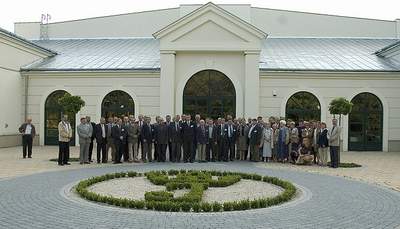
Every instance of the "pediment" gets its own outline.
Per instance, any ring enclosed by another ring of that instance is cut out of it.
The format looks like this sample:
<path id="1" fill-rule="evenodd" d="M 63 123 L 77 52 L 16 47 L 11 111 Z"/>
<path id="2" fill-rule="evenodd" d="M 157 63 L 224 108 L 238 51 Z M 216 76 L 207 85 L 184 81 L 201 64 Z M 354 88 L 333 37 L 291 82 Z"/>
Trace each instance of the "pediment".
<path id="1" fill-rule="evenodd" d="M 266 34 L 243 20 L 212 3 L 208 3 L 203 6 L 153 34 L 154 37 L 160 40 L 160 50 L 222 50 L 226 51 L 230 50 L 234 51 L 243 50 L 256 50 L 260 49 L 261 40 L 265 39 Z"/>
<path id="2" fill-rule="evenodd" d="M 180 36 L 171 41 L 174 42 L 190 42 L 209 43 L 222 42 L 220 43 L 229 42 L 248 42 L 248 40 L 233 32 L 227 29 L 211 20 L 208 21 Z"/>

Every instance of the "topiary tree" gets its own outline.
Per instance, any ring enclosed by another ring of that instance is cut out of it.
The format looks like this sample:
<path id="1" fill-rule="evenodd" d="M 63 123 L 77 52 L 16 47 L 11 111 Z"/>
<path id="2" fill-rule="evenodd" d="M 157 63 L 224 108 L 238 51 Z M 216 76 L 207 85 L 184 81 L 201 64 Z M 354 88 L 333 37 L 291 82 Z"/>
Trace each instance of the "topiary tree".
<path id="1" fill-rule="evenodd" d="M 75 116 L 81 109 L 81 108 L 85 106 L 85 101 L 82 100 L 80 96 L 73 96 L 67 93 L 65 95 L 60 98 L 59 99 L 58 101 L 61 106 L 63 107 L 64 111 L 64 113 L 71 117 Z"/>
<path id="2" fill-rule="evenodd" d="M 330 115 L 331 114 L 333 114 L 335 119 L 335 115 L 339 115 L 339 126 L 341 125 L 341 121 L 342 115 L 346 115 L 350 113 L 352 109 L 353 104 L 349 101 L 346 99 L 342 97 L 341 97 L 333 99 L 330 103 L 329 106 Z"/>

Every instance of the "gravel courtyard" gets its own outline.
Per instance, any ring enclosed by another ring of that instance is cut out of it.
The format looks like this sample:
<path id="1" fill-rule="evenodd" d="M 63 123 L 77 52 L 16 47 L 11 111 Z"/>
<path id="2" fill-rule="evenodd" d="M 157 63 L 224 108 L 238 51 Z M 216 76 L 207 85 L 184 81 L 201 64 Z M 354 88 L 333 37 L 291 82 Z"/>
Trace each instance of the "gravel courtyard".
<path id="1" fill-rule="evenodd" d="M 398 155 L 381 153 L 373 168 L 371 154 L 359 155 L 360 160 L 352 161 L 363 165 L 363 168 L 334 170 L 329 168 L 309 167 L 299 167 L 288 165 L 253 163 L 245 162 L 180 164 L 172 163 L 162 163 L 107 165 L 92 164 L 87 166 L 81 166 L 75 163 L 71 166 L 57 167 L 54 162 L 49 162 L 48 159 L 55 156 L 54 149 L 45 147 L 41 152 L 37 147 L 32 160 L 20 159 L 20 152 L 16 149 L 0 149 L 0 194 L 0 228 L 143 228 L 364 228 L 400 228 L 400 192 L 394 190 L 397 185 L 384 185 L 382 181 L 389 175 L 396 180 L 399 175 L 392 162 L 386 162 L 385 167 L 382 160 L 398 160 Z M 202 169 L 236 171 L 274 176 L 291 181 L 302 191 L 302 195 L 294 200 L 274 207 L 254 210 L 216 213 L 179 213 L 126 209 L 89 202 L 71 194 L 70 189 L 80 180 L 94 176 L 112 172 L 132 170 L 141 172 L 164 169 L 182 169 Z M 342 159 L 347 160 L 357 154 L 344 153 Z M 378 170 L 382 171 L 377 176 L 381 179 L 373 179 L 372 172 Z M 369 178 L 358 181 L 363 174 Z M 343 178 L 344 175 L 352 179 Z M 367 162 L 363 164 L 362 159 Z"/>

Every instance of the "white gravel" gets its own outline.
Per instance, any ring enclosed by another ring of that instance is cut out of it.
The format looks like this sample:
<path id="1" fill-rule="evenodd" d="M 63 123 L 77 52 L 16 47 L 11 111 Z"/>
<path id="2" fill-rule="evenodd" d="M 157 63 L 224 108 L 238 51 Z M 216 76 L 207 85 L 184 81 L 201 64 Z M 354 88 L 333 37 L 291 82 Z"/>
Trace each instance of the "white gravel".
<path id="1" fill-rule="evenodd" d="M 266 182 L 261 181 L 247 180 L 242 179 L 242 180 L 230 186 L 226 187 L 210 187 L 204 192 L 203 197 L 203 202 L 217 202 L 221 203 L 231 201 L 236 201 L 246 199 L 251 199 L 249 200 L 258 199 L 264 197 L 272 197 L 280 194 L 283 190 L 281 187 L 270 184 Z"/>
<path id="2" fill-rule="evenodd" d="M 216 201 L 221 203 L 229 201 L 234 201 L 246 199 L 255 199 L 263 197 L 269 197 L 276 196 L 284 190 L 279 187 L 262 181 L 246 180 L 242 179 L 241 181 L 231 186 L 217 188 L 211 187 L 203 193 L 203 202 L 212 202 Z M 136 177 L 134 178 L 120 178 L 98 183 L 89 187 L 90 191 L 103 195 L 140 200 L 144 200 L 144 194 L 149 191 L 161 191 L 166 190 L 165 186 L 154 185 L 146 177 Z M 177 190 L 173 192 L 175 197 L 182 196 L 190 190 Z"/>

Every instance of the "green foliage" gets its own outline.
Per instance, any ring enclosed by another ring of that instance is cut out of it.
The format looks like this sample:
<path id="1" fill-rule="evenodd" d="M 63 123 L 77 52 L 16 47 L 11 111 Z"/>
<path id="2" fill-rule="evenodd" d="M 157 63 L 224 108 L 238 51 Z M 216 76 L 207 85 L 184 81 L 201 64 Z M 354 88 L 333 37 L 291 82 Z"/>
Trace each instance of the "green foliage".
<path id="1" fill-rule="evenodd" d="M 339 97 L 334 99 L 330 102 L 329 107 L 330 114 L 345 115 L 349 114 L 351 111 L 353 104 L 344 98 L 343 97 Z"/>
<path id="2" fill-rule="evenodd" d="M 213 203 L 212 204 L 212 209 L 214 212 L 218 212 L 222 210 L 222 204 L 218 203 L 219 202 L 215 202 Z"/>
<path id="3" fill-rule="evenodd" d="M 154 171 L 145 173 L 148 179 L 155 184 L 165 185 L 168 191 L 154 191 L 145 193 L 145 200 L 133 200 L 125 198 L 118 198 L 110 196 L 104 196 L 90 191 L 86 188 L 96 183 L 116 178 L 142 176 L 143 174 L 132 171 L 126 172 L 120 172 L 89 178 L 78 183 L 75 187 L 76 192 L 82 197 L 91 201 L 101 202 L 116 206 L 127 208 L 155 210 L 160 211 L 171 211 L 176 212 L 180 211 L 189 212 L 214 212 L 240 210 L 263 208 L 279 204 L 292 199 L 296 193 L 296 189 L 294 185 L 287 181 L 281 180 L 275 177 L 263 176 L 256 174 L 251 174 L 232 172 L 185 170 L 171 170 L 169 171 Z M 275 197 L 250 200 L 245 200 L 230 202 L 226 202 L 222 204 L 217 202 L 211 203 L 201 202 L 204 190 L 209 187 L 225 187 L 240 181 L 240 179 L 249 179 L 267 182 L 281 187 L 285 190 Z M 191 191 L 180 197 L 174 198 L 170 191 L 185 188 Z M 218 176 L 218 180 L 212 179 L 212 176 Z M 167 177 L 172 175 L 177 177 Z"/>
<path id="4" fill-rule="evenodd" d="M 81 108 L 85 106 L 85 101 L 82 100 L 80 96 L 73 96 L 67 93 L 65 95 L 58 99 L 58 103 L 63 107 L 65 113 L 71 116 L 73 116 L 77 114 L 81 109 Z"/>

